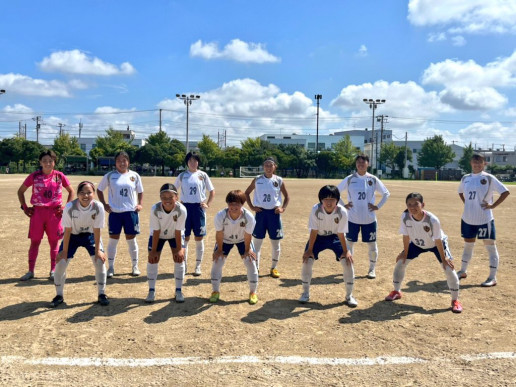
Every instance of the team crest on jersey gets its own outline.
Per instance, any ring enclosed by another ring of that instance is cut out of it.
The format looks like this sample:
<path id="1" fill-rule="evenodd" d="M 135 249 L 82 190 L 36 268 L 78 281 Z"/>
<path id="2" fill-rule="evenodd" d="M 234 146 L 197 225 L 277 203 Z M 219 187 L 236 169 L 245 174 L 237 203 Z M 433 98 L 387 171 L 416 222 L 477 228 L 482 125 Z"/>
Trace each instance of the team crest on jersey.
<path id="1" fill-rule="evenodd" d="M 243 220 L 240 224 L 240 227 L 245 227 L 245 223 Z"/>
<path id="2" fill-rule="evenodd" d="M 274 187 L 278 187 L 279 186 L 278 182 L 274 182 L 273 185 Z"/>
<path id="3" fill-rule="evenodd" d="M 479 182 L 483 185 L 485 185 L 487 182 L 487 180 L 485 179 L 483 179 Z"/>
<path id="4" fill-rule="evenodd" d="M 339 223 L 339 219 L 337 216 L 335 219 L 334 217 L 334 221 L 337 225 Z"/>
<path id="5" fill-rule="evenodd" d="M 130 179 L 133 183 L 135 180 L 136 180 L 134 176 L 131 176 Z"/>
<path id="6" fill-rule="evenodd" d="M 430 231 L 430 227 L 426 225 L 423 227 L 423 228 L 425 232 L 429 232 Z"/>
<path id="7" fill-rule="evenodd" d="M 200 181 L 203 181 L 204 179 L 204 177 L 202 176 L 200 176 L 198 177 Z"/>
<path id="8" fill-rule="evenodd" d="M 174 221 L 177 221 L 178 217 L 177 215 L 174 215 L 173 218 Z"/>
<path id="9" fill-rule="evenodd" d="M 373 184 L 372 180 L 368 180 L 368 185 L 370 186 L 374 185 Z"/>
<path id="10" fill-rule="evenodd" d="M 96 214 L 92 214 L 91 218 L 94 220 L 95 220 L 96 216 Z"/>

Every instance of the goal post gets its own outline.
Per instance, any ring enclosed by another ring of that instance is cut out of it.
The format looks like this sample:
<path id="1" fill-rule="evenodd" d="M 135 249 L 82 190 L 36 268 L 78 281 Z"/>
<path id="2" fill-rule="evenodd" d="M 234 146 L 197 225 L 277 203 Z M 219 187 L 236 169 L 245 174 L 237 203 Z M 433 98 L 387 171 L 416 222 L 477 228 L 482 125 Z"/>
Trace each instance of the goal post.
<path id="1" fill-rule="evenodd" d="M 241 166 L 240 169 L 240 175 L 238 175 L 242 178 L 254 178 L 259 175 L 264 173 L 263 166 L 255 167 L 245 166 Z"/>

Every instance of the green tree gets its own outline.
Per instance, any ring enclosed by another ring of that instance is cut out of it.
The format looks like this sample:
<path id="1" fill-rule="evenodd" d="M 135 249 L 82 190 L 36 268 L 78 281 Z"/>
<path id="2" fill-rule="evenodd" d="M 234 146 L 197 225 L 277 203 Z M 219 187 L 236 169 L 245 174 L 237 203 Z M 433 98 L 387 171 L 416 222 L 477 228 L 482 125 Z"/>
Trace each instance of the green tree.
<path id="1" fill-rule="evenodd" d="M 204 163 L 204 167 L 206 171 L 210 168 L 216 167 L 216 163 L 220 160 L 221 151 L 216 142 L 215 142 L 208 136 L 203 134 L 202 140 L 198 143 L 198 147 L 202 156 L 202 160 Z"/>
<path id="2" fill-rule="evenodd" d="M 272 156 L 275 148 L 273 145 L 266 141 L 264 141 L 259 138 L 248 138 L 241 142 L 241 147 L 242 151 L 241 156 L 242 165 L 249 166 L 258 166 L 262 164 L 266 158 Z"/>
<path id="3" fill-rule="evenodd" d="M 402 146 L 399 147 L 399 151 L 397 154 L 395 158 L 395 163 L 399 170 L 401 175 L 402 170 L 405 166 L 405 150 L 406 148 L 407 158 L 407 165 L 410 160 L 412 160 L 413 154 L 412 150 L 408 147 Z"/>
<path id="4" fill-rule="evenodd" d="M 161 174 L 165 176 L 165 167 L 170 167 L 174 172 L 181 163 L 184 157 L 185 147 L 178 141 L 172 140 L 163 130 L 150 135 L 146 140 L 146 144 L 136 151 L 135 158 L 139 163 L 148 163 L 148 164 L 161 167 Z"/>
<path id="5" fill-rule="evenodd" d="M 351 171 L 354 167 L 356 155 L 361 151 L 353 145 L 349 135 L 346 135 L 340 140 L 335 144 L 334 151 L 334 157 L 333 164 L 337 169 L 346 171 L 347 172 Z"/>
<path id="6" fill-rule="evenodd" d="M 58 136 L 54 139 L 54 143 L 52 148 L 57 155 L 59 159 L 59 164 L 63 165 L 65 160 L 67 156 L 75 155 L 80 156 L 86 156 L 86 153 L 81 149 L 77 137 L 72 137 L 67 133 Z"/>
<path id="7" fill-rule="evenodd" d="M 112 128 L 109 128 L 106 132 L 106 136 L 98 136 L 96 139 L 96 147 L 90 151 L 90 157 L 97 163 L 99 157 L 107 157 L 114 156 L 117 152 L 122 151 L 128 152 L 129 156 L 132 158 L 136 152 L 136 147 L 130 144 L 130 141 L 125 140 L 122 133 L 116 131 Z"/>
<path id="8" fill-rule="evenodd" d="M 233 171 L 233 176 L 237 175 L 236 171 L 240 167 L 241 163 L 241 149 L 234 147 L 228 147 L 220 153 L 220 157 L 218 163 L 224 168 L 231 168 Z"/>
<path id="9" fill-rule="evenodd" d="M 455 156 L 451 146 L 445 144 L 443 137 L 440 135 L 435 135 L 434 137 L 427 139 L 423 142 L 422 148 L 418 156 L 418 165 L 425 167 L 432 167 L 439 171 L 442 167 L 446 164 L 452 161 Z"/>
<path id="10" fill-rule="evenodd" d="M 392 170 L 394 170 L 396 165 L 396 158 L 400 150 L 400 147 L 396 145 L 392 142 L 382 144 L 384 145 L 381 148 L 380 155 L 379 159 L 382 164 L 384 164 Z"/>
<path id="11" fill-rule="evenodd" d="M 471 143 L 469 145 L 464 148 L 464 152 L 458 163 L 462 170 L 466 173 L 471 173 L 472 169 L 470 164 L 471 158 L 474 153 L 474 150 Z"/>

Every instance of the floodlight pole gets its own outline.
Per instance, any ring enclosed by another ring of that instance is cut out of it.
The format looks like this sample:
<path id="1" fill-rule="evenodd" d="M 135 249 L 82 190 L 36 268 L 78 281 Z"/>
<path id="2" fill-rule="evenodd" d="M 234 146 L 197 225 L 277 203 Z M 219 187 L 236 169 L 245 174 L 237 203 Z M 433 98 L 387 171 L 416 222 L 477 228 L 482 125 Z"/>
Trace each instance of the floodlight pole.
<path id="1" fill-rule="evenodd" d="M 200 99 L 200 95 L 194 95 L 176 94 L 176 98 L 183 100 L 185 105 L 186 105 L 186 144 L 185 142 L 186 148 L 186 153 L 188 153 L 189 149 L 189 107 L 192 103 L 192 101 Z"/>
<path id="2" fill-rule="evenodd" d="M 369 105 L 370 109 L 372 109 L 372 122 L 371 141 L 372 145 L 371 149 L 372 157 L 371 164 L 377 171 L 377 160 L 375 159 L 374 144 L 375 140 L 374 133 L 375 111 L 375 110 L 378 106 L 379 105 L 384 103 L 387 101 L 384 99 L 363 99 L 363 102 Z"/>
<path id="3" fill-rule="evenodd" d="M 317 112 L 316 117 L 317 115 L 316 122 L 316 146 L 315 150 L 316 154 L 318 153 L 319 149 L 319 143 L 318 139 L 319 135 L 319 112 L 320 100 L 322 99 L 322 95 L 321 94 L 317 94 L 313 97 L 316 99 L 317 103 Z"/>

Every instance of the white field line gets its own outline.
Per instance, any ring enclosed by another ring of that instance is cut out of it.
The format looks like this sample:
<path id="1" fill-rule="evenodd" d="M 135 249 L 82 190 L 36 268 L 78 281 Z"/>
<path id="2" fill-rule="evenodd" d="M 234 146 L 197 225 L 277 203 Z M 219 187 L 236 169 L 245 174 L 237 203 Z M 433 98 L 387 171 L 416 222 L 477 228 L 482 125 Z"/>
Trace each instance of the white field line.
<path id="1" fill-rule="evenodd" d="M 450 361 L 442 358 L 426 360 L 421 358 L 384 356 L 373 358 L 324 358 L 293 356 L 261 357 L 251 356 L 232 356 L 209 358 L 192 357 L 172 358 L 129 359 L 103 358 L 76 358 L 62 357 L 34 358 L 30 359 L 17 356 L 0 356 L 0 364 L 17 364 L 63 366 L 94 367 L 143 367 L 166 366 L 193 365 L 222 364 L 238 363 L 243 364 L 278 364 L 301 365 L 358 366 L 387 365 L 426 363 Z M 516 352 L 495 352 L 486 354 L 462 355 L 457 358 L 470 362 L 486 360 L 507 359 L 516 359 Z"/>

